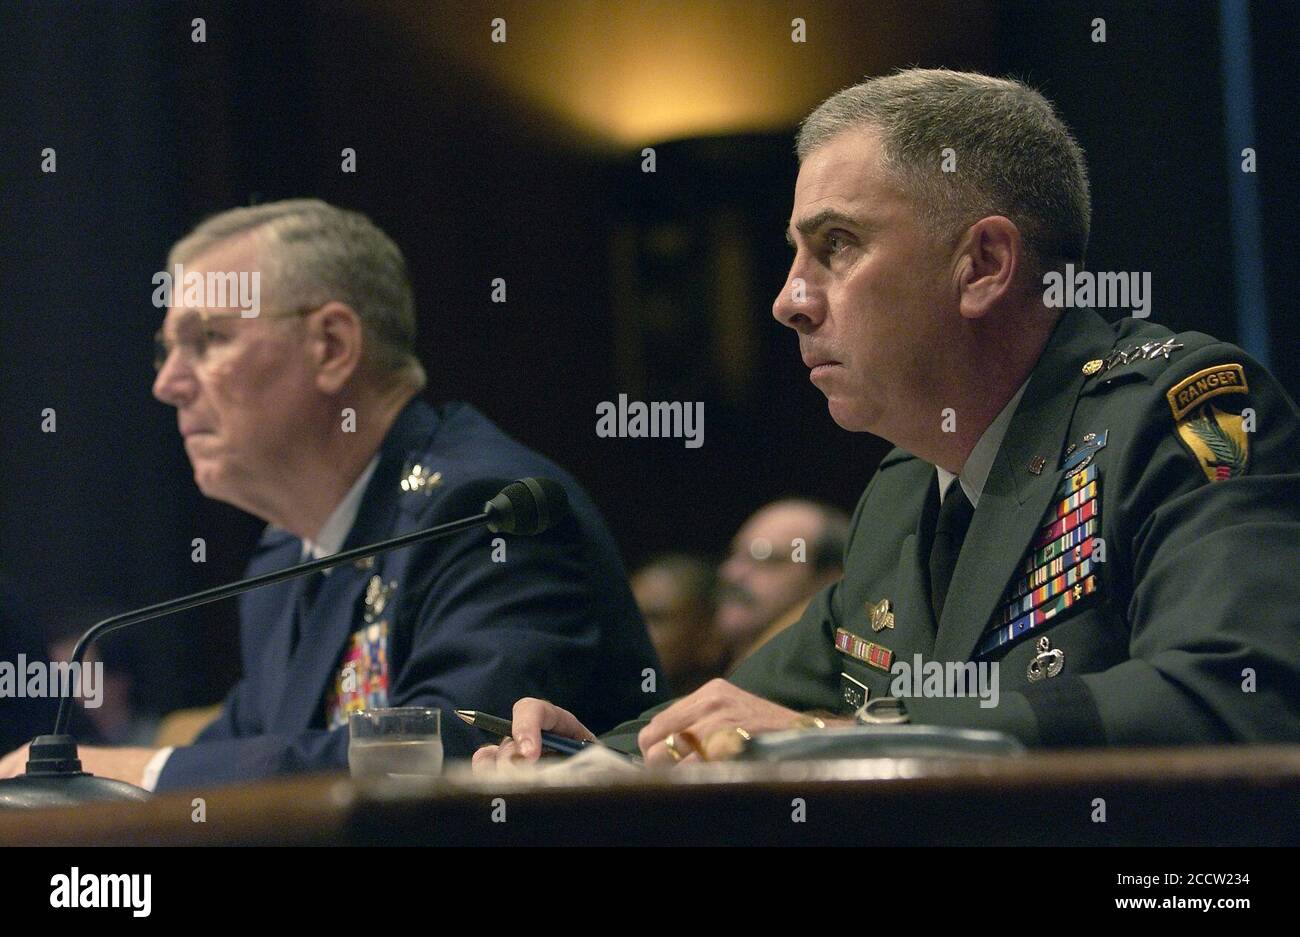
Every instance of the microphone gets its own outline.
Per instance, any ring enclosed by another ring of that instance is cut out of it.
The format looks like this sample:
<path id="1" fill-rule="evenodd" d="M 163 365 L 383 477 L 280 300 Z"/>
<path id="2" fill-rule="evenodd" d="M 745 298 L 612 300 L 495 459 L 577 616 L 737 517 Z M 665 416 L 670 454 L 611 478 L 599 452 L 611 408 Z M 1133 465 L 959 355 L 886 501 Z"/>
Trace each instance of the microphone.
<path id="1" fill-rule="evenodd" d="M 494 515 L 486 522 L 490 531 L 515 534 L 531 535 L 547 530 L 568 512 L 568 497 L 563 487 L 551 479 L 541 478 L 526 478 L 507 485 L 501 492 L 485 504 L 484 511 Z"/>
<path id="2" fill-rule="evenodd" d="M 484 505 L 481 513 L 289 567 L 126 612 L 96 623 L 78 640 L 69 663 L 81 664 L 91 643 L 103 635 L 134 624 L 219 601 L 249 591 L 420 542 L 447 537 L 485 524 L 490 531 L 522 535 L 539 535 L 568 515 L 568 497 L 561 484 L 546 478 L 525 478 L 508 484 Z M 83 772 L 75 741 L 67 732 L 76 686 L 72 687 L 72 694 L 61 697 L 53 734 L 36 737 L 31 743 L 25 775 L 0 781 L 0 808 L 28 808 L 71 805 L 89 801 L 136 801 L 148 799 L 150 793 L 135 785 Z"/>

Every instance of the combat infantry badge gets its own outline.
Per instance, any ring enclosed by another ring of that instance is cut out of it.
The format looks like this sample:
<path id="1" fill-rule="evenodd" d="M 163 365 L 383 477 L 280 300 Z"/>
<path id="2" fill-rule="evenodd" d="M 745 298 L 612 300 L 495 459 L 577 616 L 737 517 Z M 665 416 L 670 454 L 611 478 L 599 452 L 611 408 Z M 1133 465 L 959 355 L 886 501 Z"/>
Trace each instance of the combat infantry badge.
<path id="1" fill-rule="evenodd" d="M 1088 467 L 1098 451 L 1106 446 L 1108 437 L 1108 430 L 1104 430 L 1100 433 L 1091 432 L 1086 434 L 1078 444 L 1071 444 L 1066 450 L 1064 458 L 1063 469 L 1067 477 L 1073 477 Z"/>

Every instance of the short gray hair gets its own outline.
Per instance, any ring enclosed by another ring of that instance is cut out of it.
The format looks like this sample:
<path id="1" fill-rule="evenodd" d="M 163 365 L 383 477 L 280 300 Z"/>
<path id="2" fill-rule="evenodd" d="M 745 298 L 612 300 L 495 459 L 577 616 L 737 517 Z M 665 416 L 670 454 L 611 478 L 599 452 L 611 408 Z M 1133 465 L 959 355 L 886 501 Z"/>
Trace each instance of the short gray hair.
<path id="1" fill-rule="evenodd" d="M 422 389 L 427 378 L 414 350 L 416 327 L 414 298 L 404 257 L 397 245 L 365 215 L 313 199 L 291 199 L 229 210 L 207 218 L 173 246 L 166 261 L 169 270 L 192 259 L 219 243 L 244 234 L 256 234 L 267 249 L 262 258 L 268 291 L 284 302 L 306 305 L 340 301 L 353 308 L 363 324 L 363 362 L 370 374 L 381 380 L 402 378 Z"/>
<path id="2" fill-rule="evenodd" d="M 911 69 L 871 79 L 837 93 L 818 106 L 801 124 L 796 144 L 799 161 L 844 131 L 867 127 L 880 132 L 886 169 L 892 172 L 929 226 L 940 236 L 954 236 L 981 218 L 1000 213 L 1018 226 L 1032 266 L 1038 274 L 1067 262 L 1083 264 L 1090 229 L 1090 196 L 1084 152 L 1048 100 L 1020 81 L 947 70 Z M 957 171 L 942 172 L 943 149 L 950 146 L 956 155 Z"/>

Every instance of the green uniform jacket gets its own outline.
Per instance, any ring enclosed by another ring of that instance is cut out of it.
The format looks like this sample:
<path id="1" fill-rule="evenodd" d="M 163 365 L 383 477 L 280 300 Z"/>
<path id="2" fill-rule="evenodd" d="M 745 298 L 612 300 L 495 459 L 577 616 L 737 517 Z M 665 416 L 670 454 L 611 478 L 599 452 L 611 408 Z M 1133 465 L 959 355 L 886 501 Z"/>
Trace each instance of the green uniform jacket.
<path id="1" fill-rule="evenodd" d="M 1199 333 L 1180 333 L 1131 317 L 1112 326 L 1091 310 L 1065 311 L 1035 368 L 982 491 L 936 628 L 928 599 L 928 541 L 937 500 L 936 468 L 896 448 L 886 456 L 856 508 L 841 581 L 816 596 L 800 620 L 741 664 L 731 678 L 737 686 L 796 710 L 850 714 L 862 698 L 890 694 L 897 676 L 883 667 L 917 662 L 1000 662 L 997 706 L 981 706 L 980 698 L 909 696 L 905 704 L 913 723 L 1002 730 L 1033 746 L 1133 745 L 1300 740 L 1300 414 L 1273 377 L 1239 348 Z M 605 737 L 612 746 L 628 751 L 653 710 Z"/>

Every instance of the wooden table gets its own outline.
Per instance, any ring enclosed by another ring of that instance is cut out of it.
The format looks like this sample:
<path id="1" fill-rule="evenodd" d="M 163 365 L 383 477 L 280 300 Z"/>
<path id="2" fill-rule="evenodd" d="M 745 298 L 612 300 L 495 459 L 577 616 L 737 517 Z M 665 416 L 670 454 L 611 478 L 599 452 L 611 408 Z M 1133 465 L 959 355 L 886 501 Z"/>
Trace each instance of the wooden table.
<path id="1" fill-rule="evenodd" d="M 1300 746 L 1053 752 L 1008 759 L 874 759 L 775 764 L 719 763 L 611 778 L 595 783 L 556 780 L 532 785 L 506 777 L 432 781 L 421 786 L 355 783 L 345 775 L 318 775 L 157 797 L 145 803 L 0 813 L 0 844 L 368 845 L 562 844 L 987 845 L 1085 845 L 1300 844 Z M 196 798 L 202 799 L 207 821 L 195 823 Z"/>

